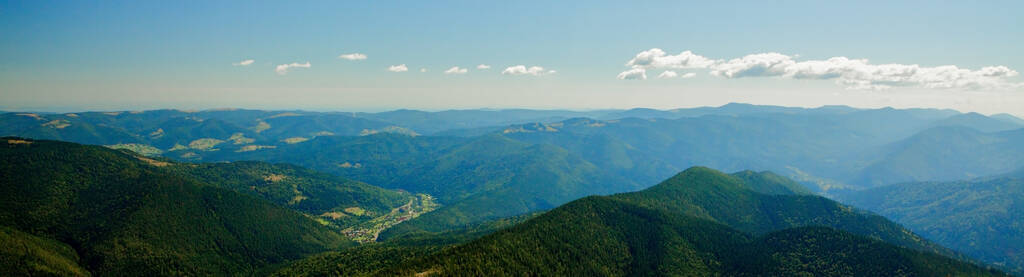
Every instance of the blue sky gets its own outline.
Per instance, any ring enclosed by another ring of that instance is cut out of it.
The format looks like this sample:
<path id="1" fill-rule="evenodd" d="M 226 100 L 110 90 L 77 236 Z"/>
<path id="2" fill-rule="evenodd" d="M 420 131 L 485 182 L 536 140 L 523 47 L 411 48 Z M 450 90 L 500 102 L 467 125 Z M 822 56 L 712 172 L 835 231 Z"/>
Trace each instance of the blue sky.
<path id="1" fill-rule="evenodd" d="M 246 2 L 212 1 L 2 1 L 0 11 L 0 110 L 101 110 L 228 107 L 333 110 L 425 109 L 522 107 L 587 109 L 644 107 L 665 108 L 719 105 L 730 102 L 800 106 L 840 104 L 862 107 L 937 107 L 989 113 L 1008 112 L 1024 116 L 1024 79 L 1016 71 L 1024 71 L 1022 2 L 854 1 L 840 3 L 820 1 L 790 1 L 715 3 L 604 1 L 518 1 L 494 3 L 484 1 Z M 886 70 L 892 65 L 918 65 L 913 76 L 895 81 L 879 75 L 863 76 L 866 70 Z M 728 71 L 743 62 L 762 62 L 762 53 L 779 53 L 786 67 L 751 68 L 747 71 Z M 825 65 L 837 74 L 802 75 L 799 69 L 835 57 L 868 61 Z M 653 48 L 663 49 L 663 65 L 626 66 L 627 61 Z M 711 61 L 703 67 L 673 63 L 684 50 Z M 543 67 L 535 74 L 501 74 L 506 68 L 518 65 Z M 622 80 L 616 76 L 635 68 L 645 69 L 647 80 Z M 291 68 L 285 75 L 274 71 L 278 65 L 309 62 L 310 68 Z M 365 54 L 366 60 L 344 60 L 337 56 L 352 53 Z M 465 74 L 443 74 L 454 66 L 467 69 Z M 657 79 L 663 71 L 677 72 L 677 78 Z M 406 64 L 407 72 L 390 72 L 388 67 Z M 939 70 L 936 66 L 955 65 L 959 71 Z M 982 68 L 1000 66 L 998 76 Z M 934 81 L 938 77 L 960 76 L 955 80 Z M 479 64 L 491 65 L 491 69 L 476 69 Z M 252 65 L 232 65 L 252 59 Z"/>

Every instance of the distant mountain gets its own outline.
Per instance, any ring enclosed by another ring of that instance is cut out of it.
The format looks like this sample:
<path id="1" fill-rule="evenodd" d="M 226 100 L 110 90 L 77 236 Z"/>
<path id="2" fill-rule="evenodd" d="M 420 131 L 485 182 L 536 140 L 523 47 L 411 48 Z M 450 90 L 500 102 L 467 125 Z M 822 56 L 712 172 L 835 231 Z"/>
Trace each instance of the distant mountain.
<path id="1" fill-rule="evenodd" d="M 352 241 L 299 213 L 258 198 L 205 183 L 165 169 L 167 163 L 107 148 L 60 142 L 5 137 L 0 142 L 0 224 L 16 231 L 5 231 L 4 242 L 27 245 L 21 261 L 43 266 L 40 270 L 76 274 L 82 269 L 98 275 L 207 275 L 252 274 L 268 266 L 327 250 L 353 245 Z M 7 264 L 0 271 L 15 274 L 23 264 Z"/>
<path id="2" fill-rule="evenodd" d="M 908 110 L 880 109 L 846 111 L 841 113 L 814 114 L 810 112 L 752 114 L 740 116 L 707 115 L 693 118 L 665 119 L 631 119 L 610 120 L 572 119 L 560 122 L 514 125 L 499 131 L 514 139 L 534 143 L 548 143 L 580 153 L 603 168 L 631 178 L 645 181 L 666 176 L 665 172 L 699 164 L 732 170 L 749 168 L 779 172 L 814 184 L 823 190 L 844 186 L 866 187 L 895 182 L 930 180 L 952 180 L 966 177 L 995 174 L 1024 165 L 1012 158 L 1023 153 L 1016 142 L 1017 129 L 990 133 L 964 126 L 977 126 L 982 129 L 997 130 L 1012 128 L 1010 124 L 976 114 L 965 114 L 940 118 L 945 112 L 934 110 Z M 605 149 L 623 149 L 613 156 L 598 157 Z M 914 142 L 930 137 L 947 144 Z M 965 136 L 973 138 L 953 139 Z M 984 151 L 967 150 L 976 148 Z"/>
<path id="3" fill-rule="evenodd" d="M 991 133 L 986 133 L 965 127 L 937 127 L 922 132 L 904 140 L 879 148 L 876 156 L 881 157 L 867 164 L 851 182 L 870 186 L 913 181 L 949 181 L 1005 173 L 1024 166 L 1024 129 Z"/>
<path id="4" fill-rule="evenodd" d="M 304 140 L 319 136 L 340 135 L 358 135 L 364 132 L 380 131 L 393 125 L 388 123 L 354 116 L 350 113 L 322 113 L 298 111 L 209 110 L 205 111 L 154 110 L 135 112 L 95 112 L 52 114 L 30 113 L 10 113 L 0 114 L 0 134 L 41 139 L 52 139 L 91 144 L 110 145 L 136 144 L 154 148 L 162 152 L 183 149 L 197 151 L 208 151 L 224 149 L 235 151 L 251 151 L 256 146 L 272 146 Z"/>
<path id="5" fill-rule="evenodd" d="M 958 126 L 972 128 L 984 132 L 996 132 L 1024 128 L 1024 124 L 1018 123 L 1011 120 L 989 117 L 976 113 L 971 113 L 959 114 L 948 117 L 933 123 L 934 126 Z"/>
<path id="6" fill-rule="evenodd" d="M 1024 119 L 1019 119 L 1021 118 L 1008 114 L 1003 113 L 999 114 L 994 114 L 990 116 L 990 117 L 1011 123 L 1016 124 L 1019 126 L 1024 126 Z"/>
<path id="7" fill-rule="evenodd" d="M 506 217 L 538 210 L 544 210 L 593 193 L 605 194 L 640 189 L 643 184 L 603 170 L 589 160 L 573 152 L 553 145 L 524 143 L 502 135 L 494 134 L 471 138 L 408 136 L 396 134 L 376 134 L 362 137 L 321 137 L 298 144 L 259 151 L 239 153 L 218 151 L 204 153 L 206 161 L 257 160 L 293 163 L 391 189 L 399 189 L 415 193 L 425 193 L 436 197 L 443 206 L 436 211 L 411 220 L 383 233 L 381 237 L 389 237 L 404 231 L 423 231 L 438 232 L 491 219 Z"/>
<path id="8" fill-rule="evenodd" d="M 982 261 L 998 265 L 1018 274 L 1024 273 L 1024 223 L 1024 173 L 1024 168 L 1015 174 L 965 181 L 908 183 L 884 186 L 861 191 L 853 191 L 837 194 L 838 200 L 879 213 L 904 225 L 925 237 Z"/>
<path id="9" fill-rule="evenodd" d="M 367 248 L 360 251 L 323 255 L 301 261 L 283 269 L 279 274 L 334 274 L 386 276 L 399 275 L 446 276 L 492 276 L 524 274 L 546 276 L 575 275 L 600 276 L 672 275 L 779 276 L 809 275 L 814 276 L 998 276 L 1002 273 L 936 254 L 949 252 L 880 217 L 860 214 L 847 207 L 819 197 L 790 194 L 761 194 L 753 190 L 783 192 L 792 182 L 767 173 L 740 172 L 731 176 L 705 168 L 691 168 L 660 184 L 644 191 L 607 196 L 592 196 L 571 202 L 522 223 L 461 245 L 437 248 L 393 245 L 387 248 Z M 382 265 L 375 269 L 362 268 L 360 256 L 372 257 Z"/>
<path id="10" fill-rule="evenodd" d="M 772 171 L 799 179 L 823 191 L 838 187 L 862 187 L 901 181 L 948 180 L 946 176 L 937 176 L 923 171 L 878 165 L 900 150 L 890 146 L 932 128 L 965 127 L 985 132 L 1010 131 L 1022 127 L 1004 114 L 1000 118 L 938 109 L 858 109 L 842 106 L 799 108 L 731 103 L 723 106 L 664 110 L 644 109 L 584 111 L 545 110 L 454 110 L 435 112 L 404 110 L 376 113 L 233 110 L 184 111 L 162 110 L 135 112 L 94 112 L 55 114 L 33 113 L 0 113 L 0 134 L 97 144 L 190 161 L 221 160 L 239 160 L 278 148 L 299 149 L 315 148 L 309 142 L 317 138 L 337 136 L 361 136 L 385 133 L 469 138 L 498 133 L 523 142 L 553 144 L 581 156 L 603 169 L 630 180 L 647 183 L 664 178 L 681 169 L 700 164 L 731 170 L 751 169 Z M 906 178 L 887 180 L 871 176 L 902 175 Z M 377 184 L 376 175 L 362 180 Z M 308 163 L 290 158 L 289 162 L 312 166 Z M 993 174 L 997 172 L 985 171 L 967 174 Z M 879 170 L 897 170 L 885 174 Z M 549 128 L 538 133 L 537 127 Z M 349 159 L 366 159 L 355 155 Z"/>
<path id="11" fill-rule="evenodd" d="M 411 110 L 400 110 L 377 113 L 358 113 L 359 116 L 407 127 L 425 134 L 433 134 L 443 131 L 457 129 L 469 129 L 493 126 L 501 126 L 534 122 L 554 122 L 575 117 L 596 117 L 611 112 L 610 110 L 598 111 L 537 110 L 517 109 L 505 109 L 501 110 L 450 110 L 434 112 L 430 112 Z"/>

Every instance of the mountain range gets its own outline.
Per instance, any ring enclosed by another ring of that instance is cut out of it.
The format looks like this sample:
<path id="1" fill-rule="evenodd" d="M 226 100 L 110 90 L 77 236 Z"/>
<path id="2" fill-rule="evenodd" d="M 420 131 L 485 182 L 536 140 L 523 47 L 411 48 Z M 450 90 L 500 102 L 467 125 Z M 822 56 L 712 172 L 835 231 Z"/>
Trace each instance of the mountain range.
<path id="1" fill-rule="evenodd" d="M 579 199 L 512 226 L 468 242 L 446 247 L 426 246 L 408 241 L 329 253 L 296 262 L 276 273 L 282 275 L 346 275 L 353 276 L 428 275 L 432 276 L 569 275 L 607 276 L 668 275 L 786 276 L 801 275 L 824 276 L 926 276 L 945 275 L 968 276 L 998 276 L 1002 273 L 939 254 L 956 255 L 881 217 L 861 213 L 833 201 L 792 191 L 790 181 L 770 173 L 740 172 L 730 175 L 706 168 L 694 167 L 646 190 L 609 196 L 595 196 Z M 360 266 L 366 256 L 374 257 L 379 267 L 368 269 Z"/>
<path id="2" fill-rule="evenodd" d="M 474 228 L 510 217 L 546 211 L 589 195 L 606 195 L 640 190 L 696 165 L 756 175 L 769 171 L 778 173 L 774 178 L 787 181 L 786 190 L 759 192 L 770 195 L 785 193 L 841 197 L 852 192 L 906 182 L 946 182 L 1006 174 L 1024 166 L 1024 127 L 1019 119 L 1005 114 L 992 116 L 935 109 L 860 109 L 842 106 L 827 106 L 813 109 L 739 104 L 725 106 L 667 110 L 644 109 L 583 111 L 537 110 L 458 110 L 435 112 L 404 110 L 376 113 L 232 110 L 53 113 L 0 113 L 0 135 L 61 140 L 104 146 L 159 166 L 160 172 L 254 198 L 300 214 L 333 232 L 361 242 L 437 236 Z M 1013 252 L 987 254 L 970 249 L 989 248 L 999 242 L 987 241 L 964 249 L 898 217 L 865 204 L 865 208 L 893 218 L 915 231 L 975 258 L 1014 270 Z M 755 237 L 765 235 L 756 228 L 744 225 L 728 226 Z M 872 236 L 845 230 L 857 236 Z M 983 226 L 972 221 L 970 227 Z"/>

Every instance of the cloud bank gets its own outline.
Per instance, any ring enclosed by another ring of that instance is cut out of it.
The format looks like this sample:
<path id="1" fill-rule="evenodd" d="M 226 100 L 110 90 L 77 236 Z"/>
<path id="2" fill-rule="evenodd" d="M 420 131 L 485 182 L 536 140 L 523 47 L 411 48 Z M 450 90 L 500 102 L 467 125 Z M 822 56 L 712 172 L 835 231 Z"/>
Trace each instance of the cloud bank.
<path id="1" fill-rule="evenodd" d="M 347 54 L 342 54 L 337 57 L 343 59 L 348 60 L 363 60 L 367 59 L 367 55 L 360 53 L 351 53 Z"/>
<path id="2" fill-rule="evenodd" d="M 275 68 L 275 72 L 280 75 L 284 75 L 288 73 L 292 68 L 309 68 L 312 66 L 311 65 L 308 61 L 304 63 L 299 63 L 295 62 L 288 64 L 281 64 L 276 66 Z"/>
<path id="3" fill-rule="evenodd" d="M 393 65 L 388 67 L 388 71 L 395 72 L 404 72 L 408 71 L 408 67 L 404 64 L 399 64 L 401 65 Z"/>
<path id="4" fill-rule="evenodd" d="M 508 67 L 502 71 L 502 75 L 526 75 L 539 76 L 543 75 L 552 74 L 557 71 L 551 70 L 545 70 L 543 67 L 537 66 L 526 67 L 525 65 L 517 65 Z"/>
<path id="5" fill-rule="evenodd" d="M 792 56 L 778 53 L 759 53 L 726 60 L 709 58 L 686 51 L 676 55 L 669 55 L 658 47 L 638 53 L 625 64 L 631 68 L 620 73 L 617 79 L 646 79 L 646 70 L 666 70 L 657 77 L 662 78 L 674 78 L 679 74 L 669 69 L 699 69 L 708 70 L 711 75 L 727 78 L 764 77 L 774 77 L 794 79 L 834 80 L 837 84 L 849 89 L 861 89 L 882 90 L 897 87 L 910 87 L 940 89 L 985 90 L 998 90 L 1024 87 L 1021 83 L 1013 83 L 1009 78 L 1020 74 L 1016 71 L 1004 66 L 990 66 L 975 70 L 966 69 L 953 65 L 929 67 L 915 64 L 872 64 L 866 59 L 852 59 L 845 57 L 834 57 L 824 60 L 814 60 L 798 61 Z M 680 76 L 686 78 L 696 76 L 692 72 Z"/>

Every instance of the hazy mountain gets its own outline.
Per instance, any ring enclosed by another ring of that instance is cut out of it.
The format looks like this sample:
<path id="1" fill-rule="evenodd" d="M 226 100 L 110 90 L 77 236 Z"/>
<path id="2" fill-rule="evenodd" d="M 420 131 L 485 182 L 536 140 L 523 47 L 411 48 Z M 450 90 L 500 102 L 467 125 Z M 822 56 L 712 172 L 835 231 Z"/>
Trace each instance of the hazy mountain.
<path id="1" fill-rule="evenodd" d="M 1024 129 L 991 133 L 986 133 L 965 127 L 937 127 L 922 132 L 904 140 L 879 148 L 876 153 L 879 158 L 868 164 L 851 182 L 868 186 L 915 181 L 945 181 L 974 178 L 981 176 L 993 175 L 1008 172 L 1024 166 L 1024 143 Z"/>
<path id="2" fill-rule="evenodd" d="M 948 117 L 933 123 L 934 126 L 956 126 L 967 127 L 984 132 L 994 132 L 1011 130 L 1015 129 L 1024 128 L 1024 124 L 1018 123 L 1011 120 L 989 117 L 976 113 L 966 113 L 964 114 L 959 114 Z"/>
<path id="3" fill-rule="evenodd" d="M 504 109 L 502 110 L 450 110 L 434 112 L 430 112 L 411 110 L 400 110 L 377 113 L 358 113 L 359 116 L 369 118 L 407 127 L 426 134 L 434 134 L 445 130 L 462 129 L 468 129 L 492 126 L 501 126 L 533 122 L 553 122 L 575 117 L 597 117 L 612 111 L 611 110 L 597 111 L 540 110 L 516 109 Z"/>
<path id="4" fill-rule="evenodd" d="M 989 117 L 1001 120 L 1011 123 L 1024 126 L 1024 119 L 1022 119 L 1012 115 L 1004 113 L 1000 113 L 1002 114 L 994 114 Z"/>

